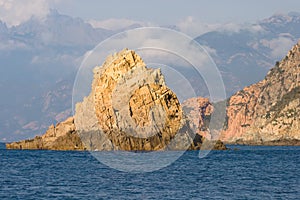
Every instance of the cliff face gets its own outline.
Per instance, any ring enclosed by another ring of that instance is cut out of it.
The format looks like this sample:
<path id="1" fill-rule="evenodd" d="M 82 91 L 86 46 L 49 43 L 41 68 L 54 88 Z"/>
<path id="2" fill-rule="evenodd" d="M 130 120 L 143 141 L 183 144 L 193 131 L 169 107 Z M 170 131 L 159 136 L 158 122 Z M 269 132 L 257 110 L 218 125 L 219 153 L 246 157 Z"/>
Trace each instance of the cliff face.
<path id="1" fill-rule="evenodd" d="M 126 49 L 108 57 L 101 67 L 95 67 L 93 80 L 90 94 L 77 104 L 74 118 L 70 118 L 64 122 L 60 123 L 56 126 L 50 126 L 48 130 L 43 136 L 28 140 L 15 143 L 7 144 L 7 148 L 22 149 L 36 149 L 79 150 L 128 150 L 132 151 L 175 150 L 199 149 L 203 142 L 203 134 L 197 134 L 190 125 L 189 118 L 184 115 L 182 107 L 179 102 L 175 93 L 166 86 L 164 78 L 159 69 L 149 69 L 138 55 L 133 51 Z M 223 143 L 217 142 L 215 149 L 226 149 Z M 200 106 L 209 106 L 209 101 L 205 99 L 206 104 Z M 196 125 L 198 126 L 204 126 L 204 122 Z M 208 149 L 212 143 L 208 143 L 206 143 Z"/>
<path id="2" fill-rule="evenodd" d="M 222 140 L 227 142 L 253 144 L 275 144 L 276 142 L 285 141 L 290 142 L 300 140 L 300 120 L 299 116 L 300 112 L 300 42 L 292 48 L 287 55 L 281 62 L 277 62 L 275 67 L 270 70 L 264 80 L 245 88 L 234 95 L 228 100 L 227 113 L 227 122 L 225 130 L 222 133 Z"/>

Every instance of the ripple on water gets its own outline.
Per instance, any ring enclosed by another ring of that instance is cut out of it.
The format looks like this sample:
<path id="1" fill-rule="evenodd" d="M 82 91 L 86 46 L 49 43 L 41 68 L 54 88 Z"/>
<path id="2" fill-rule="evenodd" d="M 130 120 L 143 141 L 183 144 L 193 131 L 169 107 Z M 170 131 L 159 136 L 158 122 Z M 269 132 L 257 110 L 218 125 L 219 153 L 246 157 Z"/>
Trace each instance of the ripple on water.
<path id="1" fill-rule="evenodd" d="M 149 173 L 137 173 L 137 174 L 122 172 L 112 169 L 100 163 L 88 152 L 30 151 L 0 150 L 0 199 L 99 199 L 205 199 L 209 198 L 220 199 L 297 199 L 300 195 L 299 181 L 300 167 L 300 147 L 255 147 L 239 146 L 237 151 L 213 151 L 206 157 L 199 160 L 197 151 L 187 152 L 179 159 L 168 167 Z M 165 151 L 163 156 L 168 156 Z"/>

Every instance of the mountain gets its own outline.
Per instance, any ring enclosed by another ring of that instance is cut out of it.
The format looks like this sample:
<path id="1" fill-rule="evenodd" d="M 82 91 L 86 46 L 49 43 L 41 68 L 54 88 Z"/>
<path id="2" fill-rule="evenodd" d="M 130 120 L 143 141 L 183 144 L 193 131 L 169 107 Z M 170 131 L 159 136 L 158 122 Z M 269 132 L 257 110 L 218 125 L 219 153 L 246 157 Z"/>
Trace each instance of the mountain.
<path id="1" fill-rule="evenodd" d="M 221 71 L 225 84 L 228 97 L 229 96 L 246 86 L 259 81 L 277 61 L 281 59 L 288 50 L 297 42 L 300 37 L 300 16 L 294 13 L 287 15 L 275 15 L 267 19 L 261 21 L 256 24 L 246 26 L 234 31 L 224 30 L 210 32 L 195 38 L 195 40 L 209 49 L 214 60 Z"/>
<path id="2" fill-rule="evenodd" d="M 112 34 L 112 31 L 107 30 L 99 28 L 95 29 L 89 24 L 85 22 L 79 18 L 75 18 L 65 15 L 59 14 L 56 10 L 52 10 L 48 15 L 44 21 L 32 18 L 30 20 L 10 29 L 10 34 L 12 39 L 17 40 L 23 42 L 30 48 L 41 48 L 45 47 L 50 48 L 55 48 L 56 51 L 60 50 L 59 53 L 71 51 L 73 47 L 73 51 L 78 51 L 83 50 L 83 54 L 86 49 L 90 49 L 94 47 L 98 43 Z M 55 47 L 63 47 L 60 49 L 56 49 Z"/>
<path id="3" fill-rule="evenodd" d="M 79 18 L 75 18 L 61 14 L 52 9 L 48 16 L 43 21 L 33 18 L 17 26 L 7 27 L 5 23 L 0 22 L 0 89 L 1 93 L 0 110 L 0 140 L 9 141 L 24 139 L 45 132 L 49 124 L 55 124 L 67 116 L 71 116 L 72 89 L 77 70 L 86 52 L 90 50 L 101 41 L 117 32 L 109 30 L 94 28 L 88 23 Z M 299 31 L 300 16 L 294 13 L 287 15 L 275 15 L 256 24 L 246 26 L 238 31 L 220 31 L 209 32 L 194 39 L 207 48 L 220 69 L 225 83 L 227 95 L 229 96 L 246 86 L 261 80 L 268 71 L 300 37 Z M 208 92 L 199 80 L 195 80 L 194 72 L 185 72 L 187 78 L 199 87 L 199 95 L 208 96 Z M 139 23 L 121 30 L 126 30 L 133 27 L 140 27 Z M 168 28 L 177 28 L 172 25 Z"/>
<path id="4" fill-rule="evenodd" d="M 299 116 L 300 112 L 300 40 L 289 52 L 286 57 L 279 62 L 270 70 L 265 78 L 257 83 L 246 87 L 229 98 L 227 108 L 227 115 L 225 129 L 222 133 L 221 140 L 232 143 L 253 144 L 291 144 L 296 143 L 300 144 L 300 120 Z"/>
<path id="5" fill-rule="evenodd" d="M 89 24 L 78 18 L 74 18 L 60 14 L 53 9 L 44 21 L 33 18 L 26 22 L 17 26 L 9 28 L 1 21 L 0 26 L 0 90 L 2 95 L 0 106 L 2 112 L 0 115 L 0 138 L 10 141 L 12 140 L 30 137 L 44 131 L 50 123 L 55 123 L 63 117 L 71 114 L 71 100 L 72 88 L 75 76 L 84 54 L 98 43 L 113 33 L 112 31 L 101 29 L 95 29 Z"/>
<path id="6" fill-rule="evenodd" d="M 280 14 L 274 15 L 271 17 L 267 19 L 261 21 L 259 24 L 264 28 L 275 35 L 279 35 L 283 33 L 288 33 L 292 36 L 296 38 L 300 38 L 300 14 L 295 12 L 292 12 L 287 15 Z"/>

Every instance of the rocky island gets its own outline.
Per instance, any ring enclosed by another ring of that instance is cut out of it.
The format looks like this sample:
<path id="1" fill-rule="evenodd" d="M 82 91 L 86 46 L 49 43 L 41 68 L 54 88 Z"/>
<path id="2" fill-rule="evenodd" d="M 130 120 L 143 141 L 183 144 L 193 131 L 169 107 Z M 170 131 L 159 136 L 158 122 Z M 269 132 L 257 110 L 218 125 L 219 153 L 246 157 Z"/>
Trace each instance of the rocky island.
<path id="1" fill-rule="evenodd" d="M 195 132 L 188 118 L 184 113 L 175 93 L 167 87 L 163 76 L 160 70 L 147 68 L 141 57 L 131 50 L 126 49 L 118 53 L 108 56 L 106 60 L 101 67 L 94 67 L 94 75 L 91 92 L 82 102 L 77 103 L 76 108 L 75 116 L 67 119 L 66 121 L 59 123 L 55 126 L 51 125 L 47 131 L 43 136 L 38 136 L 33 139 L 10 143 L 6 145 L 7 149 L 40 149 L 63 150 L 96 150 L 100 151 L 105 150 L 150 151 L 157 150 L 184 150 L 188 149 L 193 150 L 202 148 L 203 140 L 209 149 L 210 144 L 214 144 L 214 149 L 226 149 L 225 145 L 220 141 L 210 141 L 205 139 L 202 135 Z"/>

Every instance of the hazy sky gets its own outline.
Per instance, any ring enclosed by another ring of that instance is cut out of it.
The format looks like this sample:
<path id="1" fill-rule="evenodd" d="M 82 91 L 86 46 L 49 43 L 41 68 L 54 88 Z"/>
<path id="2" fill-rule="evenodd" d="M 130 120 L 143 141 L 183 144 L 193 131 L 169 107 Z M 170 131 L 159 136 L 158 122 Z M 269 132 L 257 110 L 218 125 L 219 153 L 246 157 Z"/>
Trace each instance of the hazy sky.
<path id="1" fill-rule="evenodd" d="M 266 18 L 276 13 L 288 13 L 292 11 L 296 11 L 300 12 L 300 0 L 204 0 L 144 0 L 81 0 L 0 0 L 0 20 L 7 22 L 8 25 L 16 25 L 21 21 L 27 20 L 31 15 L 42 16 L 51 8 L 57 9 L 60 13 L 82 18 L 87 21 L 92 19 L 96 20 L 119 19 L 127 19 L 137 21 L 149 22 L 161 25 L 166 25 L 175 24 L 189 17 L 205 23 L 239 23 L 248 22 L 253 23 L 260 19 Z"/>
<path id="2" fill-rule="evenodd" d="M 300 0 L 217 0 L 186 0 L 184 1 L 174 0 L 110 0 L 103 1 L 95 0 L 81 1 L 83 0 L 70 0 L 58 1 L 56 0 L 55 6 L 60 12 L 86 19 L 92 19 L 103 20 L 109 18 L 128 18 L 132 20 L 145 21 L 149 21 L 163 25 L 168 24 L 173 24 L 182 19 L 191 16 L 201 21 L 211 23 L 246 22 L 254 22 L 258 19 L 266 18 L 276 13 L 287 13 L 293 11 L 300 11 Z"/>
<path id="3" fill-rule="evenodd" d="M 50 8 L 57 9 L 59 13 L 81 18 L 90 23 L 95 27 L 105 28 L 115 30 L 125 27 L 137 22 L 142 25 L 158 26 L 169 25 L 176 25 L 182 31 L 191 35 L 198 35 L 208 30 L 212 30 L 225 24 L 231 29 L 237 28 L 237 24 L 250 23 L 254 23 L 259 20 L 267 18 L 275 14 L 286 14 L 293 11 L 300 12 L 300 1 L 298 0 L 209 0 L 180 0 L 104 0 L 33 0 L 0 0 L 0 20 L 5 22 L 9 26 L 17 25 L 31 18 L 32 16 L 43 19 L 49 12 Z"/>

